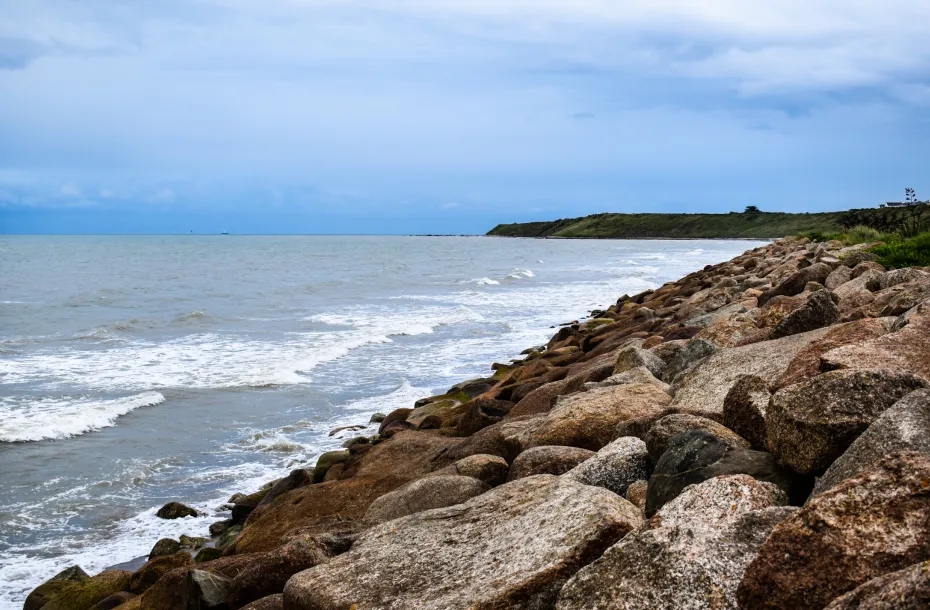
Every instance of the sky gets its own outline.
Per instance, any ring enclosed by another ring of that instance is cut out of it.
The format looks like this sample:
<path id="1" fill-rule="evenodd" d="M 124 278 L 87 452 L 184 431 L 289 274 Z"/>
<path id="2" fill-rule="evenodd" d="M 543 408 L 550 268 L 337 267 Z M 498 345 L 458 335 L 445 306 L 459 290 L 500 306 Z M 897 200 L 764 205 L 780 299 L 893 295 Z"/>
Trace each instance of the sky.
<path id="1" fill-rule="evenodd" d="M 905 186 L 930 197 L 930 2 L 920 0 L 431 0 L 0 0 L 0 233 L 483 233 L 500 222 L 555 219 L 601 212 L 730 212 L 755 204 L 763 210 L 808 212 L 867 207 L 902 198 Z"/>

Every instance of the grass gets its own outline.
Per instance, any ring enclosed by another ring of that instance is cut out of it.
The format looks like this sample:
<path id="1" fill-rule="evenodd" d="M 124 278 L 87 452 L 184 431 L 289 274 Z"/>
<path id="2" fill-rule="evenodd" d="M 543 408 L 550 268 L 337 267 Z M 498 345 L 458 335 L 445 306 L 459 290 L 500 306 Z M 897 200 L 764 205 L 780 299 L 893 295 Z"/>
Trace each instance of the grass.
<path id="1" fill-rule="evenodd" d="M 918 266 L 930 266 L 930 232 L 926 232 L 910 238 L 903 238 L 897 237 L 886 240 L 884 244 L 871 249 L 869 251 L 879 256 L 878 262 L 888 269 Z"/>

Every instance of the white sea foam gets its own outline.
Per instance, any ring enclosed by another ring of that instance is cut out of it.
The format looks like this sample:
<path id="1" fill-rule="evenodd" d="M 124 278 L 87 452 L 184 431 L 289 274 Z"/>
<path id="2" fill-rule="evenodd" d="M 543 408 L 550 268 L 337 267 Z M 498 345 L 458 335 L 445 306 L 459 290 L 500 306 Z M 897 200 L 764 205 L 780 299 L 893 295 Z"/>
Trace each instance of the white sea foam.
<path id="1" fill-rule="evenodd" d="M 469 281 L 465 283 L 472 283 L 478 286 L 500 285 L 500 281 L 485 277 L 468 280 Z"/>
<path id="2" fill-rule="evenodd" d="M 153 406 L 166 401 L 160 392 L 145 392 L 137 395 L 107 400 L 101 400 L 83 397 L 71 397 L 35 399 L 25 403 L 11 398 L 5 398 L 0 401 L 0 442 L 18 442 L 65 438 L 114 425 L 117 418 L 141 407 Z"/>

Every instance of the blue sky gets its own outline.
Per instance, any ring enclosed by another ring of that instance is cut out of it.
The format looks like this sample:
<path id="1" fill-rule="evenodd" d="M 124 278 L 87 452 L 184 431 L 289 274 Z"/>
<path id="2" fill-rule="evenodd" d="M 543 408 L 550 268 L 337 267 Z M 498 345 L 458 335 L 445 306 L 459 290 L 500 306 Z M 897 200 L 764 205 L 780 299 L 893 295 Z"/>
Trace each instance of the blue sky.
<path id="1" fill-rule="evenodd" d="M 732 211 L 751 203 L 769 211 L 814 211 L 864 207 L 901 197 L 907 185 L 930 197 L 930 3 L 925 0 L 632 0 L 404 0 L 372 2 L 324 0 L 0 0 L 0 232 L 261 232 L 482 233 L 499 222 L 560 218 L 604 211 Z"/>

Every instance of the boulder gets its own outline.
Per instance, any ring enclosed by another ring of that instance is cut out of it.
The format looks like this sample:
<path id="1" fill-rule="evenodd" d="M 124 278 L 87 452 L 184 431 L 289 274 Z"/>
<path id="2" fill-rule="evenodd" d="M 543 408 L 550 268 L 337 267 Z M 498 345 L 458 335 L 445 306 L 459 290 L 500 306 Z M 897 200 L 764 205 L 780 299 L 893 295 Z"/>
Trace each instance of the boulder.
<path id="1" fill-rule="evenodd" d="M 784 491 L 772 483 L 761 482 L 746 474 L 736 474 L 716 477 L 687 487 L 675 498 L 667 503 L 647 522 L 646 527 L 651 528 L 687 525 L 698 520 L 702 525 L 719 526 L 741 514 L 756 510 L 787 505 L 789 500 Z"/>
<path id="2" fill-rule="evenodd" d="M 655 378 L 662 378 L 666 367 L 665 362 L 660 358 L 651 352 L 640 347 L 630 346 L 619 351 L 613 371 L 614 375 L 623 373 L 632 369 L 640 367 L 645 367 Z"/>
<path id="3" fill-rule="evenodd" d="M 170 538 L 164 538 L 157 541 L 150 552 L 148 559 L 151 559 L 162 556 L 172 555 L 181 551 L 181 543 Z"/>
<path id="4" fill-rule="evenodd" d="M 876 261 L 877 255 L 860 249 L 858 250 L 852 251 L 847 254 L 840 256 L 843 264 L 851 268 L 855 268 L 865 262 Z"/>
<path id="5" fill-rule="evenodd" d="M 898 571 L 889 573 L 872 579 L 853 590 L 835 599 L 827 606 L 825 610 L 924 610 L 930 607 L 930 559 Z"/>
<path id="6" fill-rule="evenodd" d="M 891 287 L 876 294 L 873 302 L 870 306 L 870 314 L 882 316 L 898 316 L 922 302 L 930 298 L 930 282 L 926 279 L 915 281 Z"/>
<path id="7" fill-rule="evenodd" d="M 234 525 L 243 524 L 251 513 L 261 502 L 270 489 L 266 488 L 245 496 L 238 497 L 233 504 L 231 512 L 231 520 Z"/>
<path id="8" fill-rule="evenodd" d="M 803 306 L 807 299 L 808 295 L 802 294 L 792 296 L 777 296 L 765 303 L 765 305 L 753 311 L 752 314 L 756 320 L 757 325 L 761 328 L 768 328 L 776 326 L 779 322 L 791 313 Z"/>
<path id="9" fill-rule="evenodd" d="M 371 528 L 360 535 L 350 551 L 292 577 L 285 586 L 284 601 L 289 610 L 369 608 L 401 609 L 550 608 L 564 582 L 576 571 L 642 522 L 638 509 L 609 491 L 546 474 L 507 483 L 460 505 L 418 513 Z"/>
<path id="10" fill-rule="evenodd" d="M 540 446 L 528 449 L 518 455 L 511 466 L 507 480 L 511 481 L 540 474 L 561 475 L 571 470 L 581 463 L 595 455 L 595 452 L 582 448 L 562 446 Z"/>
<path id="11" fill-rule="evenodd" d="M 113 594 L 96 603 L 90 610 L 110 610 L 122 606 L 125 608 L 124 604 L 137 597 L 135 594 L 123 591 Z"/>
<path id="12" fill-rule="evenodd" d="M 417 480 L 402 488 L 388 493 L 374 500 L 365 513 L 365 520 L 375 523 L 380 523 L 430 509 L 440 508 L 462 503 L 489 490 L 490 486 L 483 482 L 471 477 L 452 475 L 430 476 Z"/>
<path id="13" fill-rule="evenodd" d="M 613 441 L 601 449 L 593 456 L 579 464 L 562 476 L 583 484 L 605 488 L 621 496 L 625 495 L 629 485 L 635 481 L 648 478 L 650 470 L 649 455 L 645 444 L 642 440 L 632 437 L 624 437 Z"/>
<path id="14" fill-rule="evenodd" d="M 131 573 L 123 570 L 107 570 L 92 577 L 77 581 L 69 581 L 68 585 L 51 597 L 45 605 L 40 607 L 44 610 L 87 610 L 97 603 L 113 594 L 128 589 Z"/>
<path id="15" fill-rule="evenodd" d="M 769 449 L 782 464 L 802 475 L 822 474 L 880 414 L 905 395 L 928 384 L 912 374 L 881 370 L 863 371 L 842 370 L 827 373 L 781 390 L 774 395 L 766 414 L 766 435 Z"/>
<path id="16" fill-rule="evenodd" d="M 852 279 L 852 268 L 844 265 L 838 267 L 831 272 L 825 280 L 824 285 L 828 290 L 833 290 L 844 284 Z"/>
<path id="17" fill-rule="evenodd" d="M 169 502 L 160 508 L 156 513 L 156 517 L 163 519 L 169 520 L 187 517 L 198 517 L 198 512 L 182 503 L 178 502 Z"/>
<path id="18" fill-rule="evenodd" d="M 382 419 L 379 428 L 379 434 L 383 433 L 386 427 L 395 421 L 406 421 L 408 417 L 413 411 L 413 409 L 405 408 L 399 408 L 391 412 Z"/>
<path id="19" fill-rule="evenodd" d="M 650 478 L 647 496 L 646 516 L 650 517 L 665 504 L 679 495 L 687 486 L 699 483 L 718 476 L 737 474 L 747 474 L 760 481 L 773 483 L 791 495 L 793 482 L 790 476 L 779 468 L 773 456 L 765 452 L 743 449 L 733 449 L 706 431 L 692 430 L 670 438 L 668 450 L 661 456 Z"/>
<path id="20" fill-rule="evenodd" d="M 618 386 L 595 388 L 587 392 L 560 398 L 547 416 L 538 420 L 537 425 L 527 428 L 519 437 L 520 446 L 524 448 L 547 445 L 574 446 L 597 451 L 615 438 L 614 431 L 618 423 L 632 418 L 662 411 L 671 400 L 669 396 L 651 384 L 627 384 Z"/>
<path id="21" fill-rule="evenodd" d="M 416 429 L 416 426 L 412 423 L 407 421 L 395 420 L 386 425 L 380 433 L 380 437 L 387 439 L 392 437 L 399 432 Z M 325 470 L 324 472 L 324 478 L 325 476 Z"/>
<path id="22" fill-rule="evenodd" d="M 37 587 L 28 595 L 24 603 L 23 610 L 39 610 L 52 598 L 72 583 L 84 581 L 90 578 L 83 569 L 76 565 L 68 568 L 60 572 Z"/>
<path id="23" fill-rule="evenodd" d="M 456 475 L 474 478 L 491 486 L 495 486 L 504 483 L 507 479 L 510 467 L 502 457 L 485 454 L 477 454 L 459 460 L 452 464 L 429 475 Z"/>
<path id="24" fill-rule="evenodd" d="M 474 398 L 489 391 L 498 381 L 494 378 L 477 378 L 458 383 L 450 388 L 445 394 L 450 395 L 463 394 L 469 398 Z"/>
<path id="25" fill-rule="evenodd" d="M 350 546 L 347 540 L 329 535 L 320 536 L 300 536 L 271 551 L 259 554 L 231 579 L 228 588 L 227 598 L 234 609 L 268 596 L 282 593 L 286 583 L 294 574 L 323 563 L 333 556 L 347 550 Z"/>
<path id="26" fill-rule="evenodd" d="M 895 323 L 895 327 L 900 329 L 866 341 L 833 349 L 822 355 L 822 365 L 826 370 L 841 369 L 870 369 L 879 368 L 909 371 L 930 381 L 930 301 L 926 301 L 901 316 L 904 320 Z"/>
<path id="27" fill-rule="evenodd" d="M 804 305 L 786 316 L 773 328 L 769 336 L 770 339 L 776 339 L 817 329 L 832 325 L 840 318 L 840 312 L 836 303 L 838 299 L 832 292 L 821 290 L 813 293 Z"/>
<path id="28" fill-rule="evenodd" d="M 128 602 L 133 610 L 186 610 L 190 608 L 208 608 L 199 597 L 201 589 L 189 588 L 188 577 L 191 572 L 203 572 L 215 574 L 228 582 L 260 556 L 254 553 L 224 557 L 197 565 L 196 568 L 184 567 L 169 571 L 144 593 Z"/>
<path id="29" fill-rule="evenodd" d="M 683 412 L 687 412 L 718 421 L 722 419 L 724 398 L 741 375 L 755 375 L 770 385 L 779 378 L 799 351 L 825 334 L 828 329 L 819 329 L 812 331 L 764 342 L 717 351 L 679 381 L 672 406 Z"/>
<path id="30" fill-rule="evenodd" d="M 814 497 L 797 513 L 777 525 L 747 569 L 738 592 L 740 607 L 749 610 L 765 608 L 821 609 L 839 596 L 875 578 L 930 559 L 930 546 L 926 543 L 930 535 L 930 457 L 913 453 L 893 454 L 854 479 L 848 479 L 823 494 Z"/>
<path id="31" fill-rule="evenodd" d="M 711 355 L 717 351 L 717 347 L 711 343 L 703 339 L 693 338 L 686 343 L 683 347 L 675 352 L 674 356 L 670 360 L 665 375 L 664 380 L 669 383 L 675 383 L 684 375 L 689 372 Z"/>
<path id="32" fill-rule="evenodd" d="M 296 489 L 281 496 L 256 518 L 247 524 L 234 545 L 237 554 L 272 550 L 291 532 L 299 530 L 311 534 L 359 526 L 366 510 L 373 500 L 454 461 L 447 454 L 462 440 L 417 432 L 402 432 L 390 439 L 376 445 L 359 457 L 352 467 L 352 477 Z"/>
<path id="33" fill-rule="evenodd" d="M 129 582 L 128 591 L 134 594 L 141 594 L 153 585 L 165 574 L 174 569 L 194 565 L 194 561 L 191 555 L 184 550 L 171 555 L 160 556 L 150 560 L 133 573 Z"/>
<path id="34" fill-rule="evenodd" d="M 643 512 L 645 508 L 648 485 L 648 480 L 639 480 L 630 484 L 627 489 L 625 496 L 627 500 L 633 504 Z"/>
<path id="35" fill-rule="evenodd" d="M 429 418 L 437 418 L 443 426 L 447 423 L 452 426 L 466 411 L 468 407 L 459 401 L 451 399 L 443 399 L 415 409 L 406 418 L 405 423 L 418 428 Z"/>
<path id="36" fill-rule="evenodd" d="M 823 372 L 821 368 L 821 355 L 839 347 L 861 343 L 888 333 L 894 320 L 893 318 L 866 318 L 843 324 L 839 324 L 829 328 L 822 338 L 812 342 L 796 354 L 784 372 L 774 384 L 773 389 L 779 389 L 815 377 Z"/>
<path id="37" fill-rule="evenodd" d="M 386 416 L 385 414 L 379 412 L 371 415 L 369 422 L 369 424 L 378 423 L 379 424 L 385 420 Z"/>
<path id="38" fill-rule="evenodd" d="M 500 456 L 510 464 L 521 451 L 518 438 L 524 430 L 535 427 L 543 416 L 539 415 L 528 415 L 502 421 L 487 427 L 460 442 L 457 446 L 449 448 L 442 456 L 450 462 L 456 461 L 472 455 L 483 454 Z"/>
<path id="39" fill-rule="evenodd" d="M 305 469 L 295 469 L 289 473 L 289 475 L 277 481 L 265 495 L 261 499 L 246 519 L 254 519 L 278 497 L 292 490 L 309 485 L 312 481 L 313 473 Z M 328 465 L 332 466 L 333 462 Z"/>
<path id="40" fill-rule="evenodd" d="M 579 377 L 572 377 L 542 385 L 530 392 L 512 408 L 504 419 L 511 420 L 521 416 L 543 414 L 548 413 L 559 396 L 579 391 L 584 388 L 584 380 Z"/>
<path id="41" fill-rule="evenodd" d="M 637 367 L 619 374 L 613 375 L 602 381 L 592 383 L 593 387 L 605 387 L 618 385 L 631 384 L 651 383 L 664 392 L 669 394 L 670 386 L 664 382 L 658 379 L 645 367 Z"/>
<path id="42" fill-rule="evenodd" d="M 735 313 L 717 319 L 711 324 L 695 335 L 695 339 L 705 340 L 719 348 L 734 347 L 740 344 L 749 337 L 754 336 L 758 329 L 757 323 L 751 314 L 743 313 Z"/>
<path id="43" fill-rule="evenodd" d="M 648 450 L 648 456 L 653 464 L 657 462 L 667 449 L 671 438 L 683 432 L 694 430 L 702 430 L 711 434 L 731 448 L 749 448 L 750 444 L 736 433 L 722 425 L 712 420 L 689 414 L 684 413 L 680 414 L 669 414 L 656 421 L 645 435 L 643 439 Z"/>
<path id="44" fill-rule="evenodd" d="M 635 531 L 607 550 L 600 558 L 581 570 L 565 584 L 555 606 L 557 610 L 579 610 L 621 608 L 629 610 L 680 609 L 707 609 L 736 610 L 736 591 L 743 573 L 772 529 L 795 510 L 785 506 L 746 511 L 737 502 L 729 518 L 719 523 L 704 522 L 700 515 L 685 523 Z"/>
<path id="45" fill-rule="evenodd" d="M 908 394 L 885 411 L 869 425 L 866 429 L 826 471 L 817 481 L 813 491 L 814 495 L 821 493 L 875 465 L 886 455 L 893 452 L 914 451 L 930 456 L 930 389 L 923 389 Z"/>
<path id="46" fill-rule="evenodd" d="M 770 299 L 778 295 L 792 296 L 801 293 L 808 282 L 815 282 L 824 284 L 828 276 L 832 273 L 833 269 L 828 265 L 824 263 L 815 263 L 794 273 L 773 289 L 763 294 L 759 299 L 759 304 L 763 305 Z"/>
<path id="47" fill-rule="evenodd" d="M 456 429 L 461 436 L 469 436 L 481 429 L 500 421 L 515 406 L 512 402 L 479 397 L 469 402 L 466 413 L 459 419 Z"/>
<path id="48" fill-rule="evenodd" d="M 275 595 L 267 596 L 243 607 L 242 610 L 284 610 L 283 594 L 277 594 Z"/>
<path id="49" fill-rule="evenodd" d="M 765 423 L 766 413 L 771 396 L 767 383 L 762 379 L 753 375 L 744 375 L 737 378 L 724 400 L 722 420 L 725 426 L 746 440 L 753 449 L 763 450 L 767 448 Z"/>
<path id="50" fill-rule="evenodd" d="M 203 610 L 214 608 L 218 610 L 227 608 L 226 601 L 229 595 L 231 586 L 231 579 L 216 573 L 200 570 L 190 570 L 187 574 L 185 583 L 187 588 L 188 608 L 194 607 L 198 610 Z"/>
<path id="51" fill-rule="evenodd" d="M 325 452 L 318 458 L 315 466 L 312 471 L 311 482 L 315 484 L 322 482 L 328 470 L 334 465 L 338 463 L 345 463 L 349 461 L 350 457 L 350 451 L 344 449 Z"/>

